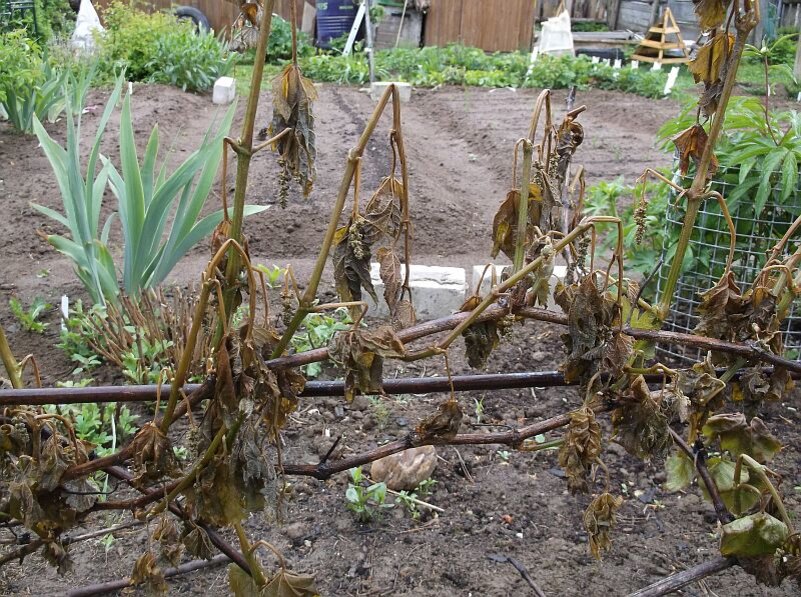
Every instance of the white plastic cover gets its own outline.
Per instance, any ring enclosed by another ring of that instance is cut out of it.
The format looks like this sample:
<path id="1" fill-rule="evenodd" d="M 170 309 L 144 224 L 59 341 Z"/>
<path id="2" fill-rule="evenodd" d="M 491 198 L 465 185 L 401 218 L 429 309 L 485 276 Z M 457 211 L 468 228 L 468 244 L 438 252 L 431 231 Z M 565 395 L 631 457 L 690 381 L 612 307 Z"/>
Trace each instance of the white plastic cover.
<path id="1" fill-rule="evenodd" d="M 558 15 L 547 19 L 542 25 L 542 29 L 540 33 L 538 48 L 540 54 L 547 54 L 556 55 L 569 54 L 574 55 L 574 48 L 571 30 L 571 21 L 569 12 L 565 10 Z"/>
<path id="2" fill-rule="evenodd" d="M 71 46 L 77 50 L 91 52 L 95 49 L 95 40 L 93 32 L 97 31 L 101 32 L 105 31 L 101 24 L 97 13 L 90 0 L 81 0 L 79 11 L 74 32 L 71 39 Z"/>

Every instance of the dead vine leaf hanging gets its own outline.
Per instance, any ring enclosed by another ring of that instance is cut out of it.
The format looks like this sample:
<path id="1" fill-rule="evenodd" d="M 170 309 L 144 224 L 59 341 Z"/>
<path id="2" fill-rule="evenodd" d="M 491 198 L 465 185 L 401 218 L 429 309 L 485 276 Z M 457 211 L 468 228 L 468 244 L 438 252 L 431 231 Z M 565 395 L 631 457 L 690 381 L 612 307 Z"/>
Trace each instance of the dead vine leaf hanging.
<path id="1" fill-rule="evenodd" d="M 285 176 L 290 175 L 300 182 L 305 197 L 310 194 L 316 177 L 315 162 L 316 156 L 314 122 L 312 104 L 317 98 L 317 93 L 312 81 L 304 77 L 296 65 L 289 64 L 280 75 L 275 78 L 272 85 L 274 112 L 270 130 L 271 136 L 275 136 L 287 129 L 292 131 L 277 141 L 274 147 L 279 153 Z"/>
<path id="2" fill-rule="evenodd" d="M 493 247 L 490 255 L 494 258 L 502 251 L 509 259 L 514 259 L 517 235 L 517 226 L 520 192 L 516 189 L 508 192 L 506 197 L 499 207 L 493 219 Z M 543 195 L 542 188 L 535 183 L 531 183 L 529 187 L 528 208 L 528 217 L 525 246 L 529 247 L 534 236 L 533 227 L 539 225 L 542 208 Z"/>
<path id="3" fill-rule="evenodd" d="M 420 443 L 445 443 L 453 439 L 458 433 L 463 417 L 463 413 L 459 404 L 455 398 L 452 397 L 439 405 L 436 412 L 422 420 L 415 429 Z"/>
<path id="4" fill-rule="evenodd" d="M 338 229 L 334 237 L 332 259 L 334 267 L 334 275 L 338 293 L 343 302 L 360 301 L 363 288 L 377 304 L 378 300 L 371 280 L 370 263 L 372 247 L 382 238 L 394 239 L 397 234 L 401 221 L 400 199 L 403 188 L 399 180 L 392 178 L 385 178 L 366 206 L 364 214 L 358 214 L 349 221 L 348 225 Z"/>
<path id="5" fill-rule="evenodd" d="M 313 576 L 297 574 L 282 568 L 260 588 L 256 585 L 251 576 L 232 563 L 228 568 L 229 576 L 229 587 L 235 597 L 319 597 L 319 593 L 315 585 L 315 580 Z"/>
<path id="6" fill-rule="evenodd" d="M 704 152 L 709 137 L 701 124 L 695 124 L 673 138 L 673 142 L 679 153 L 679 165 L 681 174 L 686 175 L 689 169 L 691 159 L 697 167 Z M 707 174 L 707 178 L 711 178 L 717 170 L 719 164 L 713 152 Z"/>
<path id="7" fill-rule="evenodd" d="M 710 85 L 717 81 L 722 79 L 722 70 L 726 60 L 731 53 L 734 42 L 734 36 L 730 34 L 719 34 L 702 46 L 695 57 L 688 65 L 688 70 L 692 73 L 696 83 L 703 81 L 706 85 Z"/>
<path id="8" fill-rule="evenodd" d="M 708 30 L 720 26 L 725 18 L 729 3 L 729 0 L 693 0 L 695 11 L 699 18 L 699 23 L 702 30 Z"/>
<path id="9" fill-rule="evenodd" d="M 381 326 L 372 332 L 357 330 L 336 333 L 329 348 L 329 358 L 346 369 L 345 382 L 345 398 L 349 403 L 354 399 L 357 390 L 364 394 L 382 394 L 383 361 L 385 357 L 402 357 L 405 353 L 405 348 L 390 326 Z"/>
<path id="10" fill-rule="evenodd" d="M 621 496 L 613 497 L 610 493 L 606 492 L 593 499 L 583 516 L 584 527 L 588 534 L 589 548 L 591 553 L 595 559 L 601 559 L 601 551 L 608 551 L 611 547 L 611 532 L 616 522 L 616 513 L 624 501 Z"/>
<path id="11" fill-rule="evenodd" d="M 155 556 L 152 552 L 148 551 L 141 556 L 135 562 L 131 576 L 131 585 L 136 586 L 143 585 L 148 594 L 153 595 L 166 595 L 168 591 L 168 587 L 162 570 L 157 564 Z M 123 594 L 133 594 L 133 589 L 126 589 Z"/>
<path id="12" fill-rule="evenodd" d="M 640 375 L 633 379 L 627 392 L 620 396 L 618 400 L 620 406 L 613 411 L 611 417 L 615 435 L 615 440 L 619 443 L 631 454 L 645 461 L 665 456 L 672 445 L 672 439 L 670 435 L 667 416 L 661 409 L 659 404 L 653 399 L 644 378 Z"/>
<path id="13" fill-rule="evenodd" d="M 586 405 L 570 414 L 570 422 L 558 454 L 559 465 L 564 469 L 568 482 L 568 487 L 571 493 L 585 493 L 589 490 L 588 479 L 591 468 L 596 462 L 601 453 L 601 426 L 596 420 L 594 411 Z"/>

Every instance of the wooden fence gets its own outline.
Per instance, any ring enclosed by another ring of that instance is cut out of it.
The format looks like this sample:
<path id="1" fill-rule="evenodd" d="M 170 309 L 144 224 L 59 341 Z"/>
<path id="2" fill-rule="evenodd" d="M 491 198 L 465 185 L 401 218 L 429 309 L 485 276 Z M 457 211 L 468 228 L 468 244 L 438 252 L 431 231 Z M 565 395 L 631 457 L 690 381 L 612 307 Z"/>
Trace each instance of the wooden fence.
<path id="1" fill-rule="evenodd" d="M 481 48 L 488 51 L 503 51 L 528 50 L 531 46 L 535 13 L 535 0 L 432 0 L 431 5 L 426 17 L 424 41 L 426 46 L 442 46 L 451 43 L 460 43 Z"/>

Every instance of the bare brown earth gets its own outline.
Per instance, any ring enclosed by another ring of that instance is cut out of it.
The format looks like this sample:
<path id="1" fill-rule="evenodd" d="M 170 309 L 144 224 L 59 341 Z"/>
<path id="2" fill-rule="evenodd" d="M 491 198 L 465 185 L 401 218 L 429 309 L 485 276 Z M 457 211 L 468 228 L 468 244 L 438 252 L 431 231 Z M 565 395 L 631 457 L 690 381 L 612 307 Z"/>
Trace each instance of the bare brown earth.
<path id="1" fill-rule="evenodd" d="M 569 495 L 553 452 L 503 454 L 494 446 L 440 450 L 435 489 L 427 500 L 446 510 L 435 518 L 425 512 L 419 522 L 398 506 L 379 521 L 361 526 L 345 506 L 346 474 L 324 482 L 295 477 L 278 523 L 271 512 L 251 516 L 247 526 L 254 537 L 267 540 L 283 552 L 291 569 L 314 574 L 324 595 L 506 596 L 531 594 L 528 587 L 511 565 L 492 562 L 487 555 L 508 554 L 523 564 L 548 595 L 621 595 L 716 555 L 714 512 L 694 488 L 678 495 L 664 492 L 663 462 L 641 463 L 612 443 L 603 457 L 610 472 L 610 490 L 626 497 L 610 551 L 599 564 L 589 556 L 581 516 L 591 497 Z M 404 131 L 410 165 L 415 263 L 469 266 L 488 260 L 490 219 L 510 184 L 512 145 L 526 130 L 536 91 L 445 88 L 418 92 L 404 109 Z M 46 385 L 68 378 L 72 365 L 54 345 L 59 334 L 56 314 L 48 313 L 49 328 L 43 336 L 24 332 L 7 310 L 8 298 L 18 295 L 26 304 L 39 295 L 55 305 L 61 295 L 84 296 L 69 264 L 35 234 L 56 229 L 28 206 L 33 201 L 58 209 L 61 200 L 49 166 L 34 138 L 19 136 L 0 123 L 0 319 L 18 356 L 35 353 Z M 252 168 L 249 201 L 274 206 L 247 223 L 251 254 L 257 263 L 293 263 L 302 281 L 319 246 L 349 148 L 354 145 L 374 102 L 354 88 L 323 86 L 317 106 L 318 181 L 310 200 L 293 195 L 286 211 L 275 205 L 277 167 L 271 154 L 258 155 Z M 333 459 L 401 437 L 442 399 L 440 395 L 406 396 L 345 404 L 338 398 L 305 400 L 285 430 L 285 462 L 317 462 L 339 435 L 343 437 Z M 679 109 L 677 104 L 610 92 L 581 92 L 576 103 L 589 106 L 581 118 L 587 135 L 575 161 L 586 166 L 590 183 L 623 175 L 630 182 L 647 166 L 659 167 L 670 161 L 652 146 L 656 128 Z M 61 578 L 37 556 L 0 568 L 0 590 L 5 594 L 50 595 L 90 583 L 128 576 L 135 558 L 149 545 L 149 532 L 142 528 L 121 532 L 108 552 L 95 540 L 74 546 L 75 571 Z M 179 157 L 196 146 L 215 113 L 209 99 L 160 86 L 137 86 L 133 97 L 137 132 L 143 140 L 158 121 L 164 148 L 173 148 Z M 570 388 L 465 393 L 458 397 L 470 423 L 476 423 L 475 404 L 483 400 L 485 422 L 514 427 L 574 408 L 581 401 Z M 487 371 L 553 370 L 559 366 L 563 351 L 557 327 L 531 323 L 516 328 L 489 360 Z M 801 462 L 796 404 L 772 404 L 760 415 L 787 445 L 774 464 L 783 476 L 789 510 L 801 512 Z M 683 590 L 686 595 L 793 595 L 795 588 L 765 589 L 737 568 Z M 375 187 L 390 165 L 386 120 L 365 152 L 362 181 L 364 193 Z M 170 583 L 171 593 L 218 595 L 227 592 L 224 567 L 182 576 Z M 174 271 L 173 282 L 183 285 L 196 281 L 209 250 L 200 246 Z M 441 362 L 388 367 L 387 376 L 442 373 Z M 131 517 L 96 515 L 71 534 L 107 527 Z M 99 107 L 84 117 L 85 135 L 92 136 L 106 93 L 93 91 L 90 100 Z M 451 360 L 455 372 L 470 372 L 459 347 Z M 116 158 L 115 122 L 102 151 Z M 64 123 L 47 126 L 57 139 L 64 140 Z M 555 93 L 556 114 L 562 113 L 564 93 Z M 604 489 L 601 474 L 594 489 Z M 266 123 L 269 106 L 259 116 Z"/>

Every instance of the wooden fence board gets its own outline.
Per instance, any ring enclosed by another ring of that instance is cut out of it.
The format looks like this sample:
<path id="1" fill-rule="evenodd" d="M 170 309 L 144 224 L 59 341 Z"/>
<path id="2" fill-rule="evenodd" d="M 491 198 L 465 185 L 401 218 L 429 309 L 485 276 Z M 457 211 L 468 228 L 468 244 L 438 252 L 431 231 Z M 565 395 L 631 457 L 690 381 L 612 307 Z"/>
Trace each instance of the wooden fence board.
<path id="1" fill-rule="evenodd" d="M 481 48 L 488 51 L 511 51 L 531 48 L 535 1 L 531 0 L 432 0 L 425 26 L 425 45 L 442 46 L 451 43 L 458 43 Z"/>

